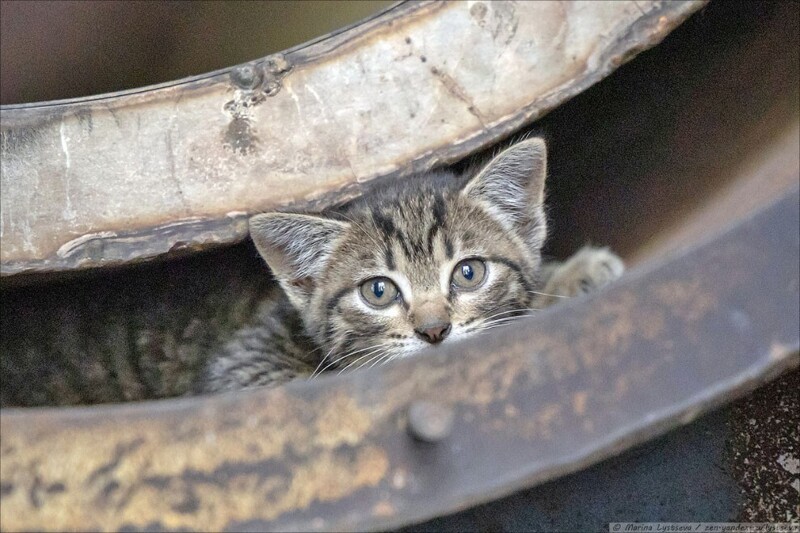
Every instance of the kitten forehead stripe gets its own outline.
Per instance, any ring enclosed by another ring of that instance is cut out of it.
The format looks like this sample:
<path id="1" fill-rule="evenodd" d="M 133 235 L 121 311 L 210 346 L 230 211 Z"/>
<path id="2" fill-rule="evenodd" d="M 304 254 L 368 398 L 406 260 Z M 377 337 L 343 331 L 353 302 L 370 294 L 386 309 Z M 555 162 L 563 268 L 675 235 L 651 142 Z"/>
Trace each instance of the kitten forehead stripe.
<path id="1" fill-rule="evenodd" d="M 444 198 L 441 192 L 438 190 L 434 198 L 433 213 L 433 222 L 427 234 L 427 249 L 429 254 L 433 254 L 433 246 L 434 240 L 439 231 L 444 228 L 445 220 L 444 222 L 446 207 Z"/>
<path id="2" fill-rule="evenodd" d="M 396 269 L 396 266 L 394 258 L 394 253 L 392 248 L 391 243 L 387 243 L 384 247 L 384 261 L 386 265 L 388 271 L 392 271 Z"/>
<path id="3" fill-rule="evenodd" d="M 446 234 L 444 238 L 445 250 L 446 257 L 448 260 L 452 259 L 452 258 L 454 254 L 454 250 L 452 242 L 450 238 L 449 238 Z"/>
<path id="4" fill-rule="evenodd" d="M 414 253 L 409 247 L 409 245 L 405 237 L 395 224 L 391 217 L 385 215 L 381 212 L 376 210 L 371 211 L 372 218 L 376 226 L 381 232 L 385 234 L 387 240 L 393 240 L 397 241 L 406 257 L 410 260 L 414 257 Z M 391 246 L 390 242 L 387 246 Z"/>
<path id="5" fill-rule="evenodd" d="M 393 236 L 396 230 L 393 220 L 382 213 L 376 210 L 372 210 L 371 214 L 374 222 L 377 228 L 382 232 L 388 236 Z"/>

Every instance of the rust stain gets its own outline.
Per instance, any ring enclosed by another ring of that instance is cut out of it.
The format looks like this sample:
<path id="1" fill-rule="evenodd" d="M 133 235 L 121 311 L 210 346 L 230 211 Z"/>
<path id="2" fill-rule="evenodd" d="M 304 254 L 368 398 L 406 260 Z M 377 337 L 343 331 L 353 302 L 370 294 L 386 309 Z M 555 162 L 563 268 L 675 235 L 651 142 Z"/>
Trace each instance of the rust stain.
<path id="1" fill-rule="evenodd" d="M 554 378 L 561 379 L 574 374 L 580 370 L 580 360 L 567 348 L 568 344 L 567 339 L 561 335 L 555 336 L 549 335 L 537 338 L 533 348 L 539 352 L 543 358 L 549 372 Z"/>
<path id="2" fill-rule="evenodd" d="M 370 416 L 365 410 L 359 407 L 353 398 L 339 392 L 324 405 L 321 412 L 317 415 L 316 432 L 319 436 L 316 442 L 320 445 L 330 448 L 344 444 L 354 445 L 362 440 L 371 426 Z"/>
<path id="3" fill-rule="evenodd" d="M 578 343 L 580 360 L 585 368 L 594 368 L 599 365 L 613 363 L 610 359 L 616 353 L 627 350 L 637 334 L 637 323 L 635 317 L 631 313 L 632 305 L 636 300 L 636 295 L 629 293 L 622 293 L 604 301 L 587 319 L 586 329 L 587 333 Z"/>
<path id="4" fill-rule="evenodd" d="M 716 308 L 717 302 L 712 293 L 698 280 L 671 280 L 659 284 L 653 287 L 653 293 L 673 314 L 680 317 L 689 322 L 698 322 L 708 313 Z"/>
<path id="5" fill-rule="evenodd" d="M 115 439 L 100 439 L 77 428 L 53 428 L 46 439 L 28 439 L 4 426 L 1 482 L 16 489 L 4 494 L 0 514 L 4 524 L 27 523 L 33 516 L 38 524 L 58 524 L 59 529 L 78 529 L 120 526 L 124 524 L 142 525 L 157 519 L 167 528 L 193 527 L 222 529 L 228 516 L 255 516 L 270 520 L 289 510 L 307 507 L 314 501 L 331 501 L 364 487 L 373 487 L 385 477 L 390 465 L 385 451 L 377 447 L 362 447 L 353 457 L 339 452 L 341 447 L 361 443 L 372 424 L 365 411 L 344 394 L 333 395 L 315 415 L 316 424 L 295 418 L 285 395 L 276 390 L 271 399 L 272 409 L 259 415 L 247 414 L 260 411 L 246 408 L 205 420 L 200 436 L 168 421 L 154 424 L 108 423 L 106 430 L 115 433 Z M 290 448 L 306 456 L 297 465 L 286 463 L 274 473 L 270 473 L 270 461 Z M 229 475 L 224 473 L 233 463 L 240 466 L 227 485 L 210 481 Z M 37 487 L 65 487 L 38 497 Z M 78 510 L 94 508 L 93 524 Z M 283 431 L 266 431 L 275 424 L 282 425 Z M 293 407 L 303 409 L 294 398 Z"/>
<path id="6" fill-rule="evenodd" d="M 272 518 L 290 510 L 308 508 L 313 501 L 335 501 L 362 488 L 376 486 L 387 474 L 389 467 L 388 457 L 385 451 L 377 447 L 367 445 L 358 450 L 355 458 L 352 462 L 337 460 L 330 454 L 324 454 L 317 460 L 301 466 L 295 471 L 287 493 L 280 499 L 260 513 L 266 518 Z"/>

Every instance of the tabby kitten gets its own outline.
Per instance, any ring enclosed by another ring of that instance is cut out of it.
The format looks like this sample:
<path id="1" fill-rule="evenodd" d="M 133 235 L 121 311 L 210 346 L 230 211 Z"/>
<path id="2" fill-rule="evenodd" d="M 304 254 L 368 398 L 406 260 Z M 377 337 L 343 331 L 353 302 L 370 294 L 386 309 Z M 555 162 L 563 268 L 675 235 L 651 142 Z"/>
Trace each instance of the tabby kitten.
<path id="1" fill-rule="evenodd" d="M 210 359 L 196 386 L 198 393 L 274 384 L 326 371 L 370 366 L 413 354 L 422 348 L 462 337 L 549 304 L 560 296 L 572 296 L 602 286 L 620 276 L 624 268 L 619 258 L 605 249 L 585 248 L 565 263 L 543 265 L 540 252 L 546 236 L 544 189 L 546 173 L 546 148 L 543 139 L 531 138 L 504 150 L 483 168 L 460 177 L 446 171 L 422 175 L 362 197 L 334 211 L 320 214 L 268 213 L 251 217 L 249 232 L 284 292 L 264 301 L 251 324 L 241 330 Z"/>

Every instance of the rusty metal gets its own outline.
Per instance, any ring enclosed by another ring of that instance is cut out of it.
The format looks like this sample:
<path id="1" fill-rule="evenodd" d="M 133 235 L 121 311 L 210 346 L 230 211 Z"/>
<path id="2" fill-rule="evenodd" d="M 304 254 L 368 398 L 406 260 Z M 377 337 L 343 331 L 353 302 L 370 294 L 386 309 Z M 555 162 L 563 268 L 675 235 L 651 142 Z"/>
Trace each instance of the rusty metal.
<path id="1" fill-rule="evenodd" d="M 671 2 L 641 0 L 625 2 L 423 2 L 402 4 L 345 31 L 245 65 L 154 87 L 73 100 L 9 106 L 0 109 L 2 132 L 2 174 L 0 276 L 73 270 L 130 263 L 158 256 L 175 255 L 244 239 L 248 213 L 292 204 L 318 208 L 353 196 L 378 175 L 390 179 L 458 160 L 493 143 L 599 81 L 641 51 L 656 44 L 705 2 Z"/>
<path id="2" fill-rule="evenodd" d="M 130 405 L 61 409 L 5 409 L 0 414 L 0 518 L 6 530 L 73 529 L 332 530 L 388 528 L 459 509 L 577 470 L 693 419 L 708 410 L 738 396 L 800 362 L 799 257 L 800 194 L 797 187 L 722 234 L 658 266 L 635 271 L 604 292 L 568 302 L 498 333 L 439 347 L 426 356 L 398 361 L 389 365 L 276 389 Z M 452 404 L 455 415 L 452 433 L 435 446 L 415 442 L 404 434 L 409 405 L 419 400 Z"/>

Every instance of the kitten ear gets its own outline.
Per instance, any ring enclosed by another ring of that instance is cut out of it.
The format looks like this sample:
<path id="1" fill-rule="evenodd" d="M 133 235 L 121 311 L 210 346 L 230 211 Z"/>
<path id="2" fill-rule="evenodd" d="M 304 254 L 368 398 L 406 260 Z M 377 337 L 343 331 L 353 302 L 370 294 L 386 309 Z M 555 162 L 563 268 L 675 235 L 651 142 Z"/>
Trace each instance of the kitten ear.
<path id="1" fill-rule="evenodd" d="M 461 193 L 476 201 L 492 216 L 508 229 L 522 234 L 532 246 L 541 246 L 544 240 L 546 229 L 544 210 L 544 187 L 546 176 L 546 146 L 543 138 L 531 138 L 511 146 L 495 157 L 467 183 Z"/>
<path id="2" fill-rule="evenodd" d="M 324 269 L 337 241 L 349 226 L 347 223 L 323 217 L 302 214 L 280 213 L 266 213 L 251 217 L 249 221 L 250 234 L 259 252 L 271 269 L 293 303 L 301 308 L 307 304 L 316 280 Z"/>

